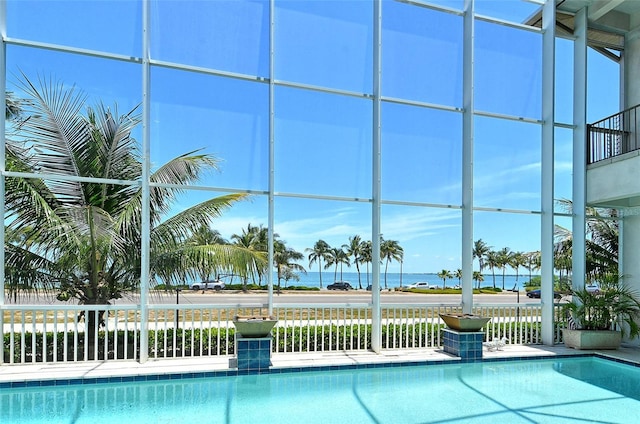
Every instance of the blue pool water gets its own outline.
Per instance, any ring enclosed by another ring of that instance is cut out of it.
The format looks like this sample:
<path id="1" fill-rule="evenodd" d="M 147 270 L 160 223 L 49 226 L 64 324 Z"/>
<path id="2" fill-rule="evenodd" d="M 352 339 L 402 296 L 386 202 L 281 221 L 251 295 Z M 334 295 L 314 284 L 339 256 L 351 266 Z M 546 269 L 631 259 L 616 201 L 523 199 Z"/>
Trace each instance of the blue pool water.
<path id="1" fill-rule="evenodd" d="M 348 369 L 332 371 L 311 371 L 226 377 L 170 379 L 156 381 L 98 384 L 73 384 L 65 386 L 33 388 L 0 388 L 0 423 L 259 423 L 568 423 L 572 422 L 607 423 L 636 423 L 640 418 L 640 368 L 593 357 L 564 359 L 497 362 Z"/>

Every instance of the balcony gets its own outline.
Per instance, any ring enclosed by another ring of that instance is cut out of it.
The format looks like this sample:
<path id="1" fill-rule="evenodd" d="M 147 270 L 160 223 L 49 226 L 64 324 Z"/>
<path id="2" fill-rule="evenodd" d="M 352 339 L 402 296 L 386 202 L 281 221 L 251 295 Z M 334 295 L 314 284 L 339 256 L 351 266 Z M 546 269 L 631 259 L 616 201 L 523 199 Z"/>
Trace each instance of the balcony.
<path id="1" fill-rule="evenodd" d="M 638 105 L 606 118 L 587 126 L 587 203 L 593 206 L 604 207 L 635 207 L 640 205 L 640 186 L 637 179 L 637 171 L 640 167 L 640 141 L 638 136 L 639 122 Z"/>
<path id="2" fill-rule="evenodd" d="M 640 104 L 587 126 L 587 164 L 592 164 L 638 150 L 640 149 L 640 143 L 636 129 L 639 128 L 638 123 L 638 110 Z"/>

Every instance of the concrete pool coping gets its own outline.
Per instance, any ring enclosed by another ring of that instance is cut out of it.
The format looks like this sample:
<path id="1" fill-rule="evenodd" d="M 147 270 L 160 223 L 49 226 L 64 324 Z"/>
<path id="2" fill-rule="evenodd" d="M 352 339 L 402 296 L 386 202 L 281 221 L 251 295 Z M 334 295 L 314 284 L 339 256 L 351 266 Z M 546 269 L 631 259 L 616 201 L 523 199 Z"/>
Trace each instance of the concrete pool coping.
<path id="1" fill-rule="evenodd" d="M 176 375 L 186 375 L 199 373 L 235 371 L 229 367 L 230 356 L 222 356 L 217 358 L 151 359 L 143 364 L 133 361 L 85 362 L 50 364 L 38 364 L 0 365 L 0 384 L 9 383 L 59 380 L 64 381 L 79 379 L 93 379 L 125 377 Z M 445 362 L 459 363 L 460 359 L 444 352 L 440 349 L 424 349 L 408 350 L 386 350 L 379 354 L 367 351 L 273 354 L 271 370 L 278 372 L 305 368 L 378 365 L 387 364 Z M 588 351 L 571 349 L 563 346 L 521 345 L 507 345 L 501 351 L 483 351 L 483 359 L 524 359 L 531 358 L 596 354 L 614 359 L 640 364 L 640 347 L 624 346 L 616 350 Z"/>

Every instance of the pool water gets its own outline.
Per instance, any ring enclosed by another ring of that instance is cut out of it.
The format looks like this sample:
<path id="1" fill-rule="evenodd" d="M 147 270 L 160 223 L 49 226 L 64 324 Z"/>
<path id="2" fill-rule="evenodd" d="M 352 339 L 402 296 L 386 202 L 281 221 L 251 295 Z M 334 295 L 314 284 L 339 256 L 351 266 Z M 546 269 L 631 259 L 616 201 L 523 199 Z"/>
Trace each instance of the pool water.
<path id="1" fill-rule="evenodd" d="M 538 423 L 596 422 L 601 423 L 633 423 L 640 419 L 640 368 L 594 357 L 564 359 L 389 367 L 297 372 L 228 377 L 194 378 L 124 383 L 90 384 L 35 388 L 4 388 L 0 390 L 0 423 L 209 423 Z"/>

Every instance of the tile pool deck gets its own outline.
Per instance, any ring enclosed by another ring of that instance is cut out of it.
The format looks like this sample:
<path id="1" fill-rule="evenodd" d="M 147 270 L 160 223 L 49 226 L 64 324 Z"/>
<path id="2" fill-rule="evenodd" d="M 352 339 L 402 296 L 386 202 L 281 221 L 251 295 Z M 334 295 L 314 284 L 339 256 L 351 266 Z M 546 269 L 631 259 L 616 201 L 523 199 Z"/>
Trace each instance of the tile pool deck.
<path id="1" fill-rule="evenodd" d="M 58 364 L 0 365 L 0 384 L 35 381 L 85 379 L 196 373 L 233 371 L 229 366 L 229 355 L 219 358 L 150 360 L 143 364 L 134 361 L 124 362 L 85 362 Z M 287 370 L 300 368 L 356 365 L 360 366 L 403 363 L 457 361 L 461 360 L 438 349 L 423 349 L 419 350 L 391 350 L 376 354 L 372 352 L 347 352 L 276 354 L 272 358 L 272 370 Z M 616 359 L 640 364 L 640 347 L 622 347 L 618 350 L 582 351 L 567 348 L 563 346 L 519 345 L 510 346 L 506 345 L 503 350 L 483 353 L 485 359 L 508 359 L 534 357 L 551 357 L 561 355 L 580 355 L 595 353 Z"/>

